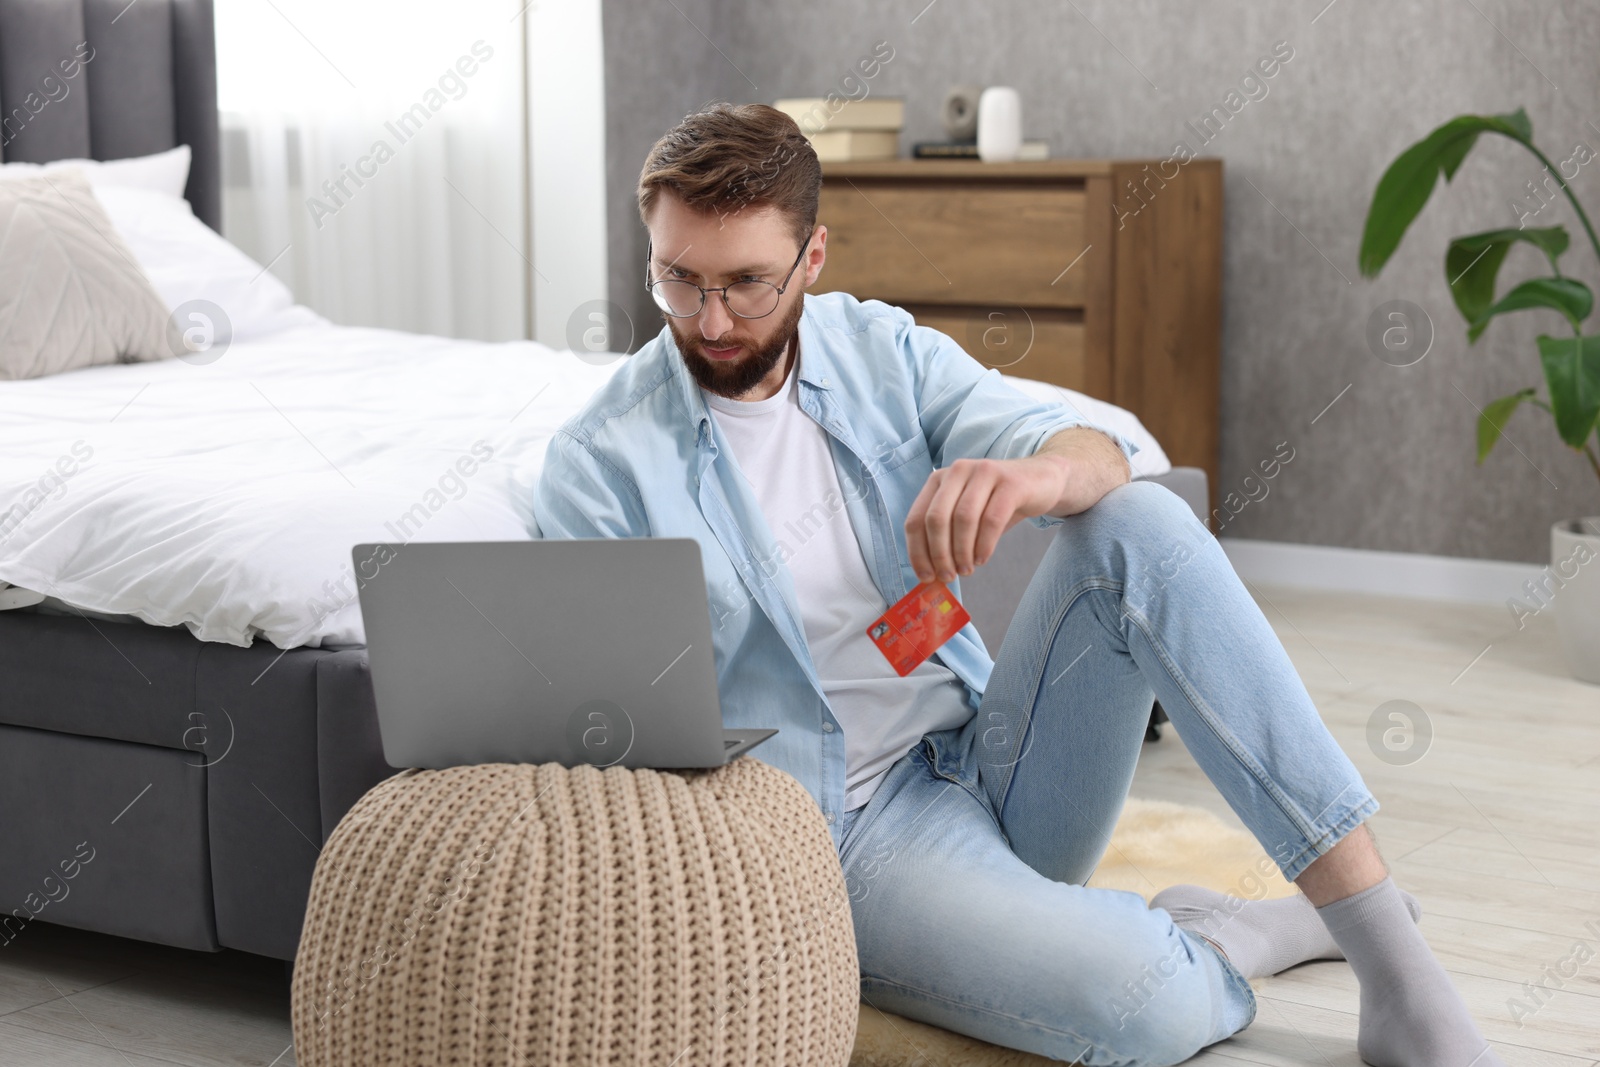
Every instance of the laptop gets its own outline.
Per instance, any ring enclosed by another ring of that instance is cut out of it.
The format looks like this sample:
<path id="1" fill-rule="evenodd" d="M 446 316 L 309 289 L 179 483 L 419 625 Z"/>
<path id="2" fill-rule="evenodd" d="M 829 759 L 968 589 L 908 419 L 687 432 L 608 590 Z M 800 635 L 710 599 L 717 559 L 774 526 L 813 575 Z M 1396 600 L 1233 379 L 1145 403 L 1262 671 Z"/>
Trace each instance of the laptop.
<path id="1" fill-rule="evenodd" d="M 498 762 L 662 768 L 710 768 L 724 765 L 777 733 L 776 729 L 724 729 L 721 713 L 700 545 L 692 538 L 594 538 L 505 542 L 363 543 L 352 550 L 384 757 L 394 767 L 436 768 Z"/>

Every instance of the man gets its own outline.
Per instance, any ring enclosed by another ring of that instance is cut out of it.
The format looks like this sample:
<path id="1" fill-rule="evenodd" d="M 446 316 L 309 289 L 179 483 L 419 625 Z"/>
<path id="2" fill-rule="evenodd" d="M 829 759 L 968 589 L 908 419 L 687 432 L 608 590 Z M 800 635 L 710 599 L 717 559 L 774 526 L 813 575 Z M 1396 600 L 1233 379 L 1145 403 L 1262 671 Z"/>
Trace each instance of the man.
<path id="1" fill-rule="evenodd" d="M 865 997 L 877 1007 L 1010 1047 L 1089 1064 L 1175 1064 L 1250 1024 L 1257 1006 L 1247 981 L 1309 959 L 1348 958 L 1360 981 L 1359 1054 L 1375 1067 L 1488 1067 L 1499 1064 L 1415 925 L 1416 902 L 1394 886 L 1363 823 L 1379 806 L 1325 727 L 1281 646 L 1214 540 L 1180 499 L 1154 483 L 1128 480 L 1133 444 L 1055 405 L 1032 402 L 904 310 L 839 294 L 805 296 L 824 268 L 827 230 L 816 222 L 821 167 L 795 123 L 765 105 L 718 105 L 687 118 L 655 144 L 642 170 L 637 201 L 649 238 L 645 280 L 667 323 L 551 441 L 534 506 L 545 537 L 690 536 L 702 544 L 724 717 L 729 727 L 779 727 L 758 755 L 805 784 L 830 824 L 850 891 Z M 1167 890 L 1148 906 L 1137 894 L 1085 888 L 1127 794 L 1153 698 L 1158 698 L 1200 765 L 1303 896 L 1251 903 L 1191 886 Z M 970 624 L 903 679 L 867 637 L 866 627 L 921 580 L 957 581 L 987 561 L 1003 532 L 1023 519 L 1058 530 L 994 662 Z"/>

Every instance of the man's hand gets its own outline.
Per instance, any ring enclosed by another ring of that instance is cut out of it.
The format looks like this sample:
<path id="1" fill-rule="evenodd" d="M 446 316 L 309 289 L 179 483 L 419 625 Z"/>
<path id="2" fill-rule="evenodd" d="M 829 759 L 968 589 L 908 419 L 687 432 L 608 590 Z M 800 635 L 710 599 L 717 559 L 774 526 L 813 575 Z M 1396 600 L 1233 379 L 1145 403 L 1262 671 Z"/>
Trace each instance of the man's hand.
<path id="1" fill-rule="evenodd" d="M 905 525 L 910 561 L 919 579 L 949 581 L 969 574 L 988 560 L 1003 533 L 1025 519 L 1052 511 L 1066 494 L 1070 465 L 1064 457 L 1039 453 L 1019 460 L 959 459 L 946 468 L 934 470 L 911 507 Z"/>
<path id="2" fill-rule="evenodd" d="M 1088 509 L 1114 488 L 1129 481 L 1132 471 L 1119 445 L 1096 427 L 1074 426 L 1055 433 L 1030 457 L 1006 460 L 958 459 L 947 468 L 934 470 L 911 507 L 905 525 L 910 562 L 920 581 L 952 579 L 967 575 L 989 560 L 1001 536 L 1019 521 L 1041 515 L 1070 516 Z"/>

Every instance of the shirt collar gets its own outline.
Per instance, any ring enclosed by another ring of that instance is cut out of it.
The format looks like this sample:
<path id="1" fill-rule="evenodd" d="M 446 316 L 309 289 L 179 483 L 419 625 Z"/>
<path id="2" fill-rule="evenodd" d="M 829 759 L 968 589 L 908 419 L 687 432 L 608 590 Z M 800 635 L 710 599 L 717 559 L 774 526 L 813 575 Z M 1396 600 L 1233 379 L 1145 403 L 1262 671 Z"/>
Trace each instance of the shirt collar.
<path id="1" fill-rule="evenodd" d="M 823 342 L 823 335 L 816 321 L 815 313 L 808 301 L 803 307 L 799 328 L 799 340 L 806 357 L 801 363 L 799 379 L 812 387 L 831 390 L 833 377 L 831 369 L 832 355 Z"/>

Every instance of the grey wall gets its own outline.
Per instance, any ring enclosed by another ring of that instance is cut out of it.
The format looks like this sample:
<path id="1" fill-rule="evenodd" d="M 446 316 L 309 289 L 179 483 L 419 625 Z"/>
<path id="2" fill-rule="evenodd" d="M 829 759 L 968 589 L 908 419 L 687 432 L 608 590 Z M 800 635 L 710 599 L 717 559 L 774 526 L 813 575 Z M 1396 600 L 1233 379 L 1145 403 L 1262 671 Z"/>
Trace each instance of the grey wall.
<path id="1" fill-rule="evenodd" d="M 645 157 L 655 141 L 685 115 L 715 100 L 772 102 L 757 94 L 716 49 L 729 50 L 733 27 L 729 20 L 742 12 L 741 6 L 716 0 L 607 0 L 602 7 L 605 60 L 608 257 L 610 296 L 633 319 L 633 351 L 660 332 L 664 320 L 644 290 L 646 235 L 638 216 L 634 189 Z"/>
<path id="2" fill-rule="evenodd" d="M 808 3 L 613 0 L 605 6 L 612 297 L 634 312 L 642 340 L 661 327 L 640 289 L 644 240 L 631 195 L 641 162 L 656 135 L 709 99 L 769 102 L 783 96 L 825 94 L 881 39 L 896 49 L 871 91 L 907 97 L 903 143 L 940 137 L 937 103 L 954 82 L 1016 85 L 1022 96 L 1026 137 L 1047 139 L 1059 157 L 1167 157 L 1180 137 L 1198 143 L 1184 123 L 1211 109 L 1277 41 L 1289 41 L 1295 55 L 1200 152 L 1226 161 L 1221 492 L 1232 491 L 1285 441 L 1296 456 L 1222 531 L 1238 537 L 1548 563 L 1548 526 L 1560 517 L 1600 514 L 1600 479 L 1560 441 L 1545 413 L 1525 406 L 1510 423 L 1507 438 L 1481 467 L 1474 467 L 1475 406 L 1543 380 L 1532 338 L 1565 329 L 1554 314 L 1530 311 L 1498 321 L 1471 347 L 1443 277 L 1443 252 L 1451 236 L 1518 223 L 1511 205 L 1541 173 L 1532 157 L 1503 138 L 1482 140 L 1450 186 L 1440 189 L 1378 280 L 1362 280 L 1355 266 L 1361 226 L 1375 181 L 1398 152 L 1453 114 L 1528 109 L 1542 150 L 1559 164 L 1579 142 L 1600 154 L 1600 11 L 1591 4 L 1526 0 L 1304 0 L 1168 0 L 987 3 L 965 0 L 903 0 L 871 10 L 840 0 Z M 1400 369 L 1376 359 L 1364 336 L 1374 308 L 1398 298 L 1422 307 L 1436 331 L 1422 361 Z M 1529 225 L 1566 224 L 1574 239 L 1562 268 L 1600 286 L 1600 267 L 1568 205 L 1545 207 Z M 1600 216 L 1600 157 L 1571 182 L 1592 215 Z M 1540 273 L 1537 254 L 1513 252 L 1502 279 Z"/>

